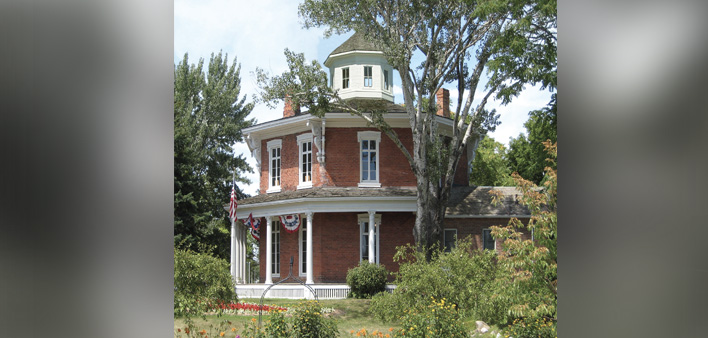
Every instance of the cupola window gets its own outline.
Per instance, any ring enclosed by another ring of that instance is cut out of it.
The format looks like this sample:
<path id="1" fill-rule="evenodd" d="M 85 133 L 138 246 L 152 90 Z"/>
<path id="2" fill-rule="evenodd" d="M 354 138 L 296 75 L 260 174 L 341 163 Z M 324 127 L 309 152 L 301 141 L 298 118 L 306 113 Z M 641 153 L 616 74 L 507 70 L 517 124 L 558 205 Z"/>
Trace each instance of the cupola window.
<path id="1" fill-rule="evenodd" d="M 372 87 L 373 82 L 372 79 L 372 66 L 365 66 L 364 69 L 364 86 L 367 87 Z"/>

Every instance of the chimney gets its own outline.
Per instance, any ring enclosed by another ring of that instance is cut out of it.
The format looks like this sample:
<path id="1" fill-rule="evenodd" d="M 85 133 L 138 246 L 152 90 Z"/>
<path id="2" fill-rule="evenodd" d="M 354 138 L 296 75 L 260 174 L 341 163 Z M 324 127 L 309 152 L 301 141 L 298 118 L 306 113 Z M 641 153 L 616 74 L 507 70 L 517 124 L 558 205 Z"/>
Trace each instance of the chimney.
<path id="1" fill-rule="evenodd" d="M 300 114 L 300 110 L 299 106 L 293 108 L 292 102 L 290 98 L 290 96 L 286 96 L 284 100 L 284 106 L 283 117 L 291 117 Z"/>
<path id="2" fill-rule="evenodd" d="M 436 103 L 438 107 L 437 115 L 445 117 L 450 118 L 449 101 L 449 90 L 440 87 L 436 94 Z"/>

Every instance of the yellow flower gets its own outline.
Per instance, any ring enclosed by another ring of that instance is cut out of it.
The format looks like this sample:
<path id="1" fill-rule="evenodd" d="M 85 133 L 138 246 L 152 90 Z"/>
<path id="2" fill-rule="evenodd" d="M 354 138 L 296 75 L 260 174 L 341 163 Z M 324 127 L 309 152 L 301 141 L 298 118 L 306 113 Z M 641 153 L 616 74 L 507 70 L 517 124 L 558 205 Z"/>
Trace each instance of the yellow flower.
<path id="1" fill-rule="evenodd" d="M 225 332 L 220 332 L 220 336 L 222 336 L 222 338 L 225 334 Z"/>
<path id="2" fill-rule="evenodd" d="M 388 331 L 391 332 L 394 330 L 392 327 L 391 328 L 390 327 Z"/>
<path id="3" fill-rule="evenodd" d="M 234 332 L 236 331 L 236 328 L 232 328 L 231 331 Z"/>
<path id="4" fill-rule="evenodd" d="M 257 321 L 256 318 L 252 318 L 251 321 L 255 323 Z"/>

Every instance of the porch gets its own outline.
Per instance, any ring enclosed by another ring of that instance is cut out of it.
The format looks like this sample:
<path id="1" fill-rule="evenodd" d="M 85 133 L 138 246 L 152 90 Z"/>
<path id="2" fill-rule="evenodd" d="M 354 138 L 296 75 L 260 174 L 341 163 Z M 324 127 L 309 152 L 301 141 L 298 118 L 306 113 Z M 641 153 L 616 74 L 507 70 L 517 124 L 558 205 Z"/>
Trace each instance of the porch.
<path id="1" fill-rule="evenodd" d="M 305 299 L 312 299 L 310 292 L 306 287 L 298 283 L 282 283 L 272 287 L 265 296 L 265 298 Z M 350 288 L 346 284 L 330 283 L 310 284 L 315 291 L 319 299 L 343 299 L 347 298 L 350 292 Z M 270 285 L 260 284 L 238 284 L 235 289 L 239 298 L 260 298 L 265 290 Z M 396 285 L 390 284 L 386 284 L 386 291 L 390 293 L 396 288 Z"/>

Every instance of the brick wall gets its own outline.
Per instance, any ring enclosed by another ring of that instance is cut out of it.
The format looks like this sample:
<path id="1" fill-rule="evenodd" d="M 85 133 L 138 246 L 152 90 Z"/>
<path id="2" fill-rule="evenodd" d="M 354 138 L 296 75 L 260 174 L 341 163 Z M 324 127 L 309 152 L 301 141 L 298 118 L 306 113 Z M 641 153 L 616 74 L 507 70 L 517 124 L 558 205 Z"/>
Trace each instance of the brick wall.
<path id="1" fill-rule="evenodd" d="M 506 226 L 509 222 L 509 218 L 483 218 L 461 219 L 458 218 L 452 219 L 447 218 L 444 222 L 444 229 L 457 229 L 457 238 L 460 240 L 471 236 L 473 240 L 473 249 L 481 250 L 483 247 L 483 229 L 489 228 L 492 226 Z M 530 239 L 530 233 L 524 229 L 522 232 L 522 239 Z M 496 242 L 497 251 L 501 250 L 500 242 Z M 528 219 L 521 219 L 523 224 L 528 224 Z"/>

